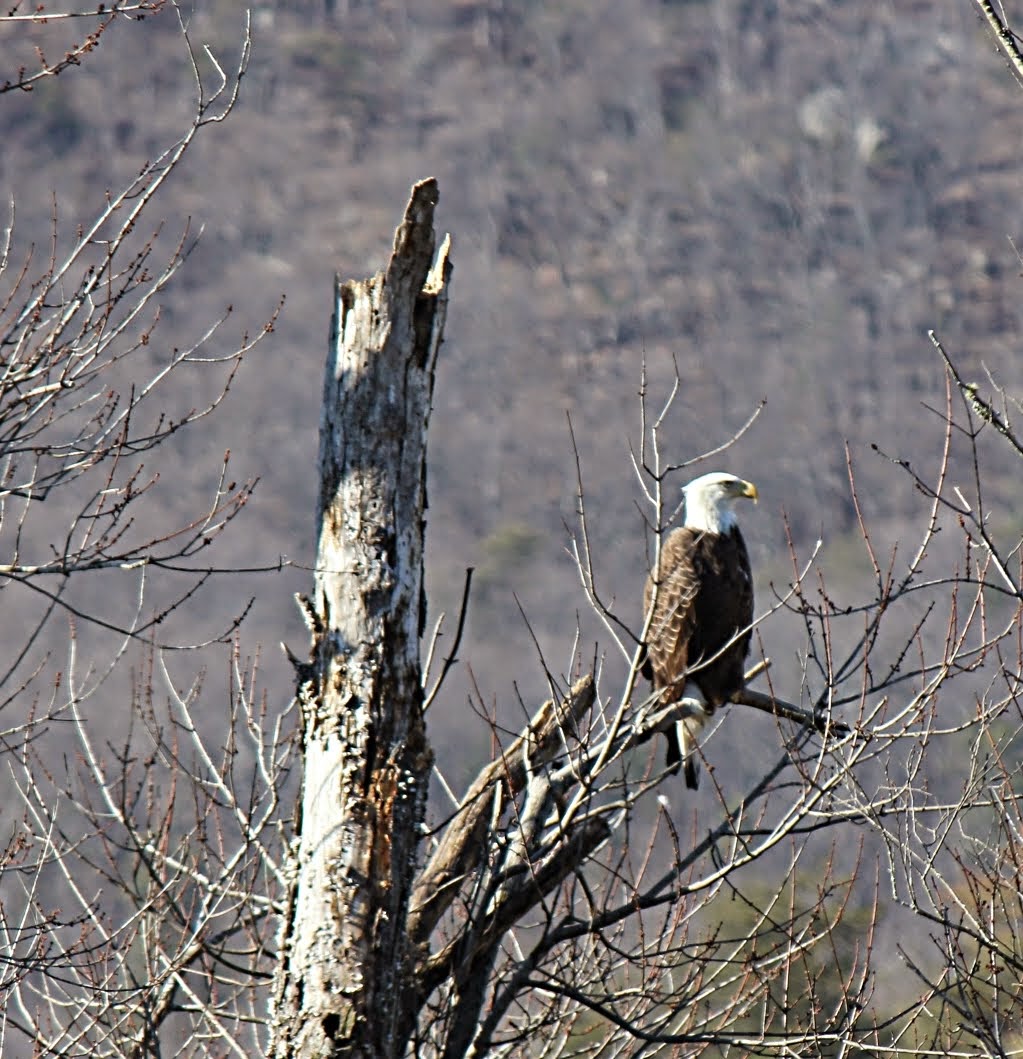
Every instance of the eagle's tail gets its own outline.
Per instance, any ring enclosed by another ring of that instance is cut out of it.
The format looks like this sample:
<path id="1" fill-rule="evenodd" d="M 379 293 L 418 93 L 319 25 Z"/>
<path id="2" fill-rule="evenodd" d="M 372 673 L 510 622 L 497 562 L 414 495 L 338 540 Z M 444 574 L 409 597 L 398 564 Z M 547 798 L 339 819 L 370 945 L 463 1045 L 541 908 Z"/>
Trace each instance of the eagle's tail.
<path id="1" fill-rule="evenodd" d="M 693 749 L 688 752 L 684 761 L 684 775 L 687 788 L 694 790 L 698 789 L 699 783 L 699 762 L 694 745 Z"/>
<path id="2" fill-rule="evenodd" d="M 687 788 L 694 790 L 698 789 L 699 775 L 698 735 L 702 730 L 709 715 L 700 704 L 695 704 L 696 708 L 691 713 L 676 724 L 674 733 L 669 730 L 667 764 L 676 771 L 681 761 Z"/>
<path id="3" fill-rule="evenodd" d="M 677 729 L 682 727 L 681 722 L 674 727 L 669 727 L 665 732 L 667 743 L 666 766 L 671 772 L 676 773 L 679 769 L 682 759 L 682 754 Z"/>

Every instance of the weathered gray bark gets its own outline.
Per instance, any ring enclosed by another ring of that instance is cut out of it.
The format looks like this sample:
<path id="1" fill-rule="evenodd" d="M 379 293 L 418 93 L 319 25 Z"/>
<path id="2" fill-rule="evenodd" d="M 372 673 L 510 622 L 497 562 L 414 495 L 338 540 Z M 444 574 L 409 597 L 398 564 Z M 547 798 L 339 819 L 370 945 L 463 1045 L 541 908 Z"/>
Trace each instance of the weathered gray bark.
<path id="1" fill-rule="evenodd" d="M 300 827 L 290 905 L 282 931 L 280 968 L 275 993 L 273 1056 L 281 1057 L 363 1056 L 383 1059 L 402 1051 L 403 994 L 415 954 L 409 951 L 406 923 L 431 762 L 423 721 L 419 641 L 424 619 L 423 556 L 426 434 L 438 347 L 442 337 L 451 267 L 446 239 L 434 263 L 436 182 L 428 179 L 414 187 L 387 269 L 369 280 L 338 283 L 321 413 L 319 532 L 314 596 L 304 604 L 313 634 L 310 664 L 299 666 L 303 760 Z"/>

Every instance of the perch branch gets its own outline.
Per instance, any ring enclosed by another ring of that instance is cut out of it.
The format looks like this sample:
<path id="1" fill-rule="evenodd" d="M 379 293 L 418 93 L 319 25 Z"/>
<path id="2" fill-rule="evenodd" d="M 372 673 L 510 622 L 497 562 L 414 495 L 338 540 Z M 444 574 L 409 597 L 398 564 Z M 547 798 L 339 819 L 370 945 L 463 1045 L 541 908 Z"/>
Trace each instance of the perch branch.
<path id="1" fill-rule="evenodd" d="M 810 711 L 772 695 L 767 694 L 745 687 L 741 691 L 732 696 L 732 701 L 736 704 L 746 705 L 795 722 L 805 727 L 813 729 L 823 735 L 831 734 L 841 736 L 849 734 L 852 730 L 847 723 Z"/>

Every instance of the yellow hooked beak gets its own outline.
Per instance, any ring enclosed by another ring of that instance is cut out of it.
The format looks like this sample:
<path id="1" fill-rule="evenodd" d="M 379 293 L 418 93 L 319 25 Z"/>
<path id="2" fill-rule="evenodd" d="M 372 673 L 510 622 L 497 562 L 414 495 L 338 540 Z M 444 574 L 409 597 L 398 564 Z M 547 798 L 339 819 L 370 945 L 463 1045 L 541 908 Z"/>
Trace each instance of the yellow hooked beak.
<path id="1" fill-rule="evenodd" d="M 738 483 L 739 495 L 750 499 L 757 503 L 759 496 L 756 486 L 752 482 L 746 481 L 742 481 Z"/>

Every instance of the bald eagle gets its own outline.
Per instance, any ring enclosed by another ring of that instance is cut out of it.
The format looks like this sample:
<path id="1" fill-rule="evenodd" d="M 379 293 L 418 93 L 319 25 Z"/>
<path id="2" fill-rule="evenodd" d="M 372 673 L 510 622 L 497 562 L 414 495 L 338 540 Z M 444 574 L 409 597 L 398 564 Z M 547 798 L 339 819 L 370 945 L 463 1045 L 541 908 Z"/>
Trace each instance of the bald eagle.
<path id="1" fill-rule="evenodd" d="M 755 485 L 729 474 L 717 472 L 701 476 L 684 487 L 684 523 L 662 542 L 659 567 L 648 576 L 644 597 L 644 613 L 650 615 L 642 672 L 659 694 L 658 705 L 686 704 L 676 727 L 668 730 L 667 766 L 676 772 L 681 762 L 689 789 L 698 787 L 698 765 L 695 753 L 696 737 L 714 710 L 742 688 L 753 623 L 753 586 L 748 552 L 733 509 L 738 499 L 758 499 Z"/>

